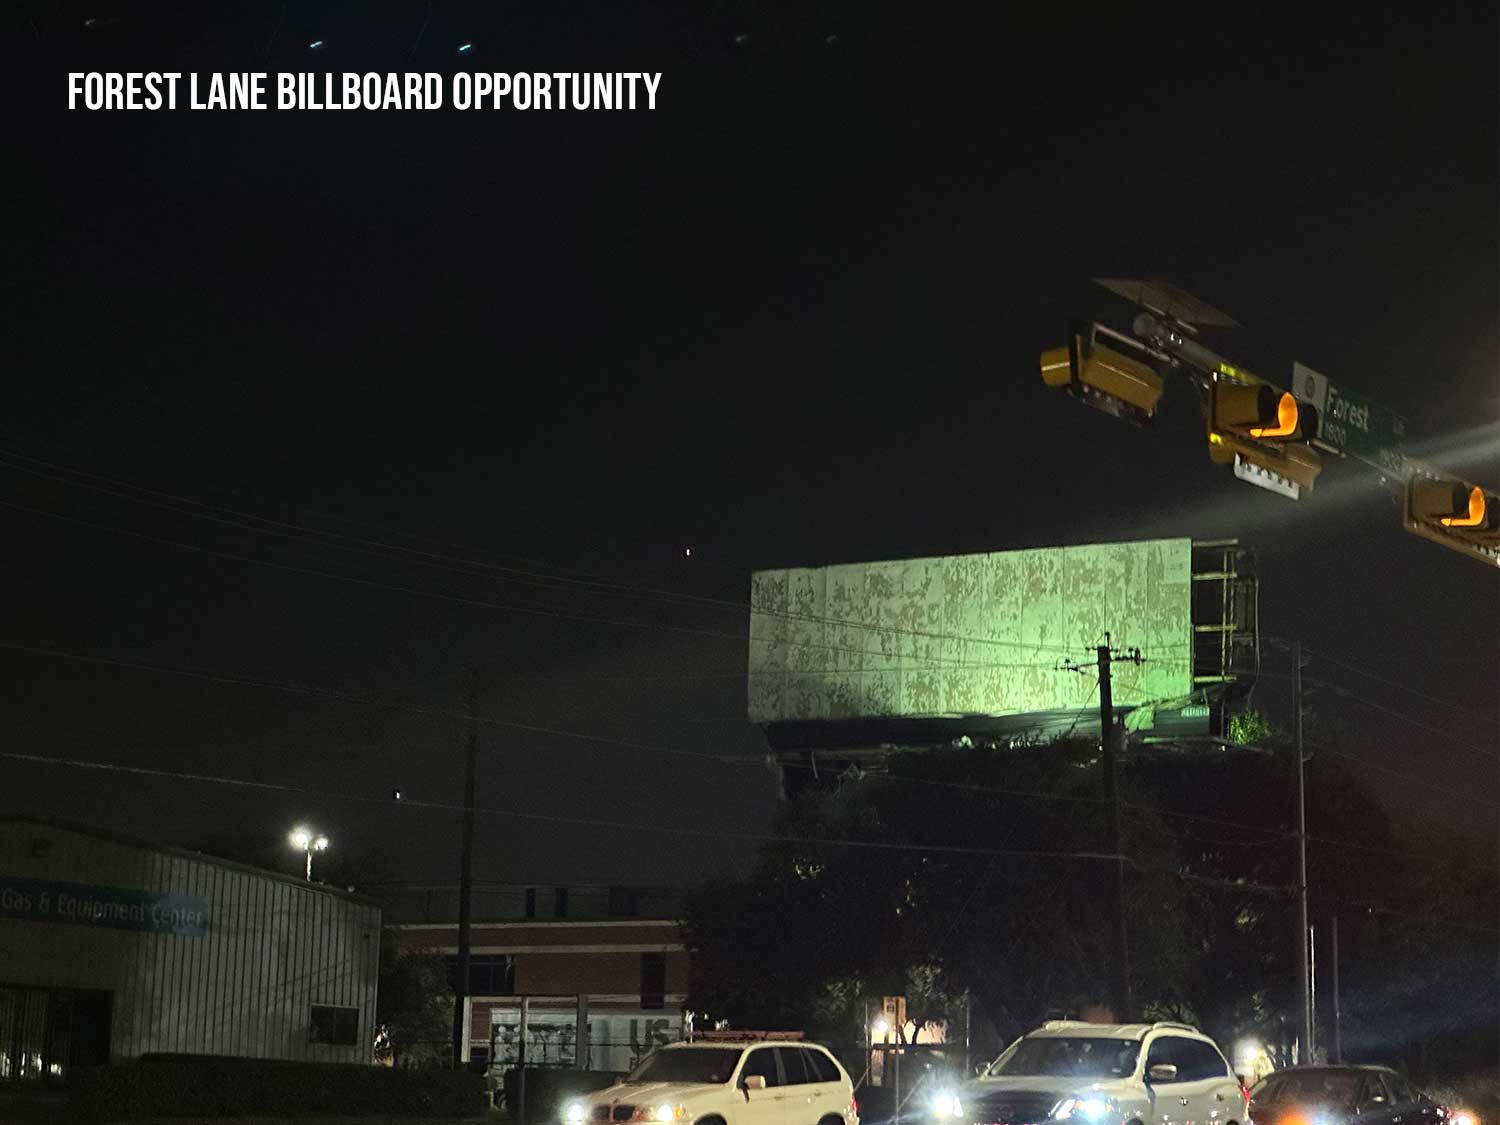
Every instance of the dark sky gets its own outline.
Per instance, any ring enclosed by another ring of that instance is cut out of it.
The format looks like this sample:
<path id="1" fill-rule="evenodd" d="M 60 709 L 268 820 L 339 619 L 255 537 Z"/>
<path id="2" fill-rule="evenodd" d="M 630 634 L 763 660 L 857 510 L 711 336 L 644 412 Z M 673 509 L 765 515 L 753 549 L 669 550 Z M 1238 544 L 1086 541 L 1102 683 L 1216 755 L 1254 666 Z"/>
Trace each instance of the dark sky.
<path id="1" fill-rule="evenodd" d="M 1247 326 L 1213 340 L 1225 353 L 1276 379 L 1297 359 L 1406 414 L 1418 449 L 1439 465 L 1500 485 L 1496 11 L 1487 4 L 1296 10 L 1018 5 L 981 17 L 934 5 L 807 7 L 798 15 L 746 5 L 245 2 L 231 5 L 33 5 L 4 29 L 11 221 L 2 244 L 7 387 L 0 478 L 9 610 L 0 633 L 8 749 L 317 789 L 315 796 L 4 761 L 0 811 L 68 817 L 189 844 L 226 832 L 261 836 L 268 863 L 297 819 L 413 878 L 453 875 L 454 815 L 382 803 L 391 786 L 436 803 L 460 799 L 467 669 L 480 667 L 484 716 L 639 744 L 589 743 L 490 723 L 482 733 L 480 805 L 547 816 L 712 828 L 722 840 L 495 816 L 480 819 L 480 879 L 681 882 L 743 862 L 776 803 L 769 771 L 640 749 L 752 755 L 764 744 L 743 719 L 744 610 L 578 584 L 596 580 L 742 603 L 754 568 L 1171 535 L 1238 536 L 1261 550 L 1263 630 L 1357 662 L 1395 685 L 1322 663 L 1319 672 L 1396 716 L 1326 693 L 1316 706 L 1357 733 L 1371 781 L 1394 807 L 1479 826 L 1495 824 L 1500 584 L 1484 567 L 1404 534 L 1390 497 L 1357 465 L 1334 465 L 1300 504 L 1254 490 L 1209 464 L 1191 393 L 1176 385 L 1149 434 L 1087 412 L 1041 386 L 1035 360 L 1080 312 L 1128 325 L 1130 309 L 1089 285 L 1091 276 L 1170 277 Z M 68 70 L 442 70 L 661 70 L 656 113 L 66 113 Z M 243 681 L 313 686 L 363 700 L 316 698 Z M 1256 697 L 1273 706 L 1287 681 L 1268 676 Z"/>

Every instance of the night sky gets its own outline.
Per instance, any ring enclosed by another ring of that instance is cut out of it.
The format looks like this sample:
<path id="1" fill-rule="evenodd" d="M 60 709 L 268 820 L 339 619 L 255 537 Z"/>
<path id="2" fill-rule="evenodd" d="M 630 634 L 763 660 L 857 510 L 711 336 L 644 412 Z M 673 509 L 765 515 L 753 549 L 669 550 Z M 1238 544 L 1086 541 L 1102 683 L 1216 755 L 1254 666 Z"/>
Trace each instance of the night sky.
<path id="1" fill-rule="evenodd" d="M 10 208 L 3 254 L 6 396 L 0 427 L 0 519 L 8 609 L 0 626 L 6 750 L 250 780 L 315 790 L 305 794 L 0 760 L 0 814 L 64 817 L 192 846 L 229 833 L 253 841 L 265 864 L 295 865 L 284 832 L 302 820 L 403 878 L 454 878 L 458 816 L 387 800 L 460 801 L 465 697 L 476 666 L 485 718 L 598 736 L 596 743 L 490 722 L 481 731 L 480 806 L 551 817 L 711 830 L 717 838 L 493 815 L 479 819 L 479 880 L 684 883 L 746 863 L 777 802 L 760 732 L 743 720 L 749 571 L 762 568 L 1173 535 L 1236 536 L 1260 549 L 1263 629 L 1382 676 L 1315 661 L 1310 670 L 1387 711 L 1326 691 L 1313 707 L 1349 729 L 1382 800 L 1401 814 L 1454 821 L 1493 841 L 1500 745 L 1500 579 L 1479 564 L 1403 533 L 1395 505 L 1365 468 L 1335 463 L 1300 504 L 1253 489 L 1210 464 L 1192 392 L 1177 380 L 1149 433 L 1087 411 L 1040 384 L 1036 360 L 1080 313 L 1127 328 L 1133 312 L 1090 277 L 1167 277 L 1241 321 L 1211 343 L 1268 378 L 1288 377 L 1294 358 L 1407 415 L 1416 453 L 1500 487 L 1496 9 L 1477 4 L 1316 9 L 1011 6 L 982 18 L 937 5 L 806 7 L 799 15 L 748 5 L 244 2 L 232 5 L 32 5 L 4 26 Z M 661 70 L 656 113 L 67 113 L 68 70 Z M 1289 681 L 1268 675 L 1255 702 L 1284 711 Z"/>

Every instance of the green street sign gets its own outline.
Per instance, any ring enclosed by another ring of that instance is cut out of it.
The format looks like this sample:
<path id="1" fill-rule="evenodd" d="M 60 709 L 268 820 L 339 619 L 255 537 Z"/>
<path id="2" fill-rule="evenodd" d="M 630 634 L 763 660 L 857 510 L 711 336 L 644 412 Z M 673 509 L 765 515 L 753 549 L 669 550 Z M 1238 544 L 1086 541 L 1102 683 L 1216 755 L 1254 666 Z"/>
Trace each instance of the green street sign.
<path id="1" fill-rule="evenodd" d="M 1332 384 L 1326 377 L 1299 363 L 1294 363 L 1292 390 L 1296 397 L 1316 407 L 1319 417 L 1319 433 L 1315 444 L 1395 474 L 1404 474 L 1406 461 L 1403 449 L 1406 431 L 1404 419 L 1387 408 Z"/>

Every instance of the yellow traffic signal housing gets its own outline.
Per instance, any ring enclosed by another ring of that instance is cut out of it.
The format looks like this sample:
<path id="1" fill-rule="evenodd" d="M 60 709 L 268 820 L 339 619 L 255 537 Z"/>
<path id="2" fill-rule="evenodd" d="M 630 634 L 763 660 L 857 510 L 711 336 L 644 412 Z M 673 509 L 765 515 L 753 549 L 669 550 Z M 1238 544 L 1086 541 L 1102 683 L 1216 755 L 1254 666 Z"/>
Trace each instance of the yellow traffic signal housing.
<path id="1" fill-rule="evenodd" d="M 1404 525 L 1408 531 L 1496 566 L 1500 566 L 1500 498 L 1479 486 L 1455 479 L 1413 475 L 1407 480 L 1403 518 Z"/>
<path id="2" fill-rule="evenodd" d="M 1305 490 L 1311 490 L 1322 468 L 1321 456 L 1307 444 L 1317 433 L 1317 410 L 1309 404 L 1298 401 L 1295 396 L 1264 383 L 1248 383 L 1216 379 L 1208 385 L 1206 407 L 1210 458 L 1216 463 L 1234 465 L 1236 477 L 1295 499 Z"/>
<path id="3" fill-rule="evenodd" d="M 1303 444 L 1288 444 L 1280 448 L 1241 438 L 1236 434 L 1209 430 L 1209 456 L 1216 464 L 1234 464 L 1236 476 L 1249 482 L 1295 499 L 1299 498 L 1301 491 L 1310 491 L 1322 469 L 1322 459 L 1316 451 Z"/>
<path id="4" fill-rule="evenodd" d="M 1255 440 L 1283 443 L 1307 443 L 1318 436 L 1317 410 L 1311 405 L 1300 401 L 1292 394 L 1263 383 L 1255 385 L 1221 380 L 1210 384 L 1210 423 L 1213 430 L 1221 432 L 1229 431 Z"/>
<path id="5" fill-rule="evenodd" d="M 1090 406 L 1115 416 L 1142 423 L 1152 418 L 1163 392 L 1164 380 L 1151 366 L 1099 342 L 1099 336 L 1104 333 L 1112 340 L 1136 348 L 1142 347 L 1128 338 L 1109 331 L 1096 324 L 1074 325 L 1068 345 L 1042 353 L 1040 361 L 1041 376 L 1047 385 L 1066 389 Z"/>

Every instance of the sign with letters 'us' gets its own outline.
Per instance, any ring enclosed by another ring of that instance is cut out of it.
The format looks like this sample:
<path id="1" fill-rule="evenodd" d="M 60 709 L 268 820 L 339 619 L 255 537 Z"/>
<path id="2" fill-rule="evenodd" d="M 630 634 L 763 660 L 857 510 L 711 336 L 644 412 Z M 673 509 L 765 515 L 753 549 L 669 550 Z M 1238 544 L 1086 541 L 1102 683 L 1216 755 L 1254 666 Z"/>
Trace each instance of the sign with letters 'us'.
<path id="1" fill-rule="evenodd" d="M 0 875 L 0 918 L 49 922 L 187 936 L 202 936 L 208 929 L 208 902 L 202 897 L 129 889 L 102 887 L 69 882 L 23 879 Z"/>

